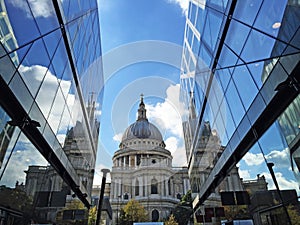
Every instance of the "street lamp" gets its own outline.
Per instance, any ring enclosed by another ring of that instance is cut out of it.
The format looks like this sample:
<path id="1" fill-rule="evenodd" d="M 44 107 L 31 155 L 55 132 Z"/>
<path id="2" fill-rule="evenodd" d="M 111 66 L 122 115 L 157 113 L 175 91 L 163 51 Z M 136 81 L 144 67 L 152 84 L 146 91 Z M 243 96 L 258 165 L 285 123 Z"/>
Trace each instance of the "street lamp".
<path id="1" fill-rule="evenodd" d="M 289 214 L 287 209 L 280 191 L 278 183 L 273 169 L 274 163 L 270 162 L 266 164 L 268 165 L 267 166 L 271 175 L 272 179 L 274 183 L 280 200 L 287 217 L 287 219 L 290 225 L 292 224 L 291 221 Z"/>
<path id="2" fill-rule="evenodd" d="M 106 177 L 107 173 L 111 172 L 110 171 L 109 169 L 102 169 L 101 171 L 103 174 L 102 181 L 101 185 L 100 194 L 98 205 L 97 216 L 96 225 L 100 225 L 101 221 L 101 214 L 103 201 L 104 189 L 105 189 Z"/>
<path id="3" fill-rule="evenodd" d="M 119 225 L 119 219 L 118 221 L 119 217 L 119 201 L 121 197 L 121 195 L 118 196 L 117 209 L 117 218 L 115 219 L 117 219 L 116 223 L 117 221 L 116 225 Z"/>

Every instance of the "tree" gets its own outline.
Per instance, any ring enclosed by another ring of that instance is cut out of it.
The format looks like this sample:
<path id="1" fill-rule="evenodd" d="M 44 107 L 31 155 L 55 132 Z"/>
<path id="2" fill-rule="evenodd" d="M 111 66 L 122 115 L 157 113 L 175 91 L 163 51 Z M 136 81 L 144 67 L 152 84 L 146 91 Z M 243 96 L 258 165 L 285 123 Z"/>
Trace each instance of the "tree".
<path id="1" fill-rule="evenodd" d="M 82 202 L 78 199 L 74 199 L 69 202 L 67 202 L 65 207 L 61 210 L 59 210 L 57 214 L 56 219 L 57 224 L 64 225 L 84 225 L 88 223 L 88 219 L 87 210 Z M 78 210 L 82 210 L 85 212 L 84 215 L 85 218 L 83 219 L 70 219 L 64 220 L 63 218 L 65 211 L 71 211 L 69 210 L 74 210 L 74 211 Z"/>
<path id="2" fill-rule="evenodd" d="M 177 223 L 173 214 L 172 213 L 168 220 L 163 224 L 167 225 L 178 225 L 178 223 Z"/>
<path id="3" fill-rule="evenodd" d="M 148 216 L 146 211 L 142 205 L 135 200 L 133 199 L 129 201 L 128 202 L 121 210 L 120 213 L 121 214 L 120 219 L 120 224 L 129 225 L 133 224 L 133 222 L 145 222 L 148 220 Z"/>
<path id="4" fill-rule="evenodd" d="M 95 206 L 91 208 L 90 208 L 89 212 L 88 221 L 88 225 L 94 225 L 96 221 L 97 215 L 97 207 Z"/>
<path id="5" fill-rule="evenodd" d="M 175 207 L 174 212 L 174 216 L 179 225 L 186 225 L 190 219 L 191 216 L 193 212 L 192 207 L 192 203 L 191 190 L 190 190 L 183 196 L 179 204 Z"/>
<path id="6" fill-rule="evenodd" d="M 287 208 L 289 216 L 293 225 L 300 225 L 300 217 L 299 210 L 297 210 L 297 208 L 295 206 L 291 205 L 290 204 Z"/>
<path id="7" fill-rule="evenodd" d="M 242 219 L 247 219 L 251 218 L 251 217 L 248 211 L 248 207 L 245 205 L 227 205 L 225 206 L 224 207 L 225 217 L 227 220 Z"/>

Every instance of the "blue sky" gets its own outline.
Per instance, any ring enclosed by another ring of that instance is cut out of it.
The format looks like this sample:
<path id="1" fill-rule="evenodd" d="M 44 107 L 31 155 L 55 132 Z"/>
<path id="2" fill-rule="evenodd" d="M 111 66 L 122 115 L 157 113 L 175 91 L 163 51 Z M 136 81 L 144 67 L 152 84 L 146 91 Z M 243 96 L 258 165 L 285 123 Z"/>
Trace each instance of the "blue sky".
<path id="1" fill-rule="evenodd" d="M 176 150 L 176 155 L 173 160 L 173 165 L 183 165 L 185 161 L 182 136 L 180 116 L 183 110 L 178 101 L 180 67 L 185 25 L 185 14 L 189 1 L 154 0 L 150 2 L 145 0 L 133 0 L 129 1 L 115 0 L 111 1 L 105 0 L 99 0 L 99 6 L 101 37 L 105 83 L 104 100 L 102 109 L 99 145 L 96 171 L 103 167 L 111 167 L 113 154 L 118 148 L 120 137 L 127 127 L 136 120 L 136 114 L 141 92 L 143 93 L 146 106 L 148 119 L 158 127 L 162 133 L 168 148 L 173 154 Z"/>
<path id="2" fill-rule="evenodd" d="M 182 136 L 181 115 L 187 113 L 179 102 L 179 74 L 185 25 L 185 15 L 188 4 L 188 0 L 132 0 L 128 1 L 120 0 L 99 0 L 100 18 L 105 86 L 98 154 L 96 172 L 95 184 L 101 184 L 100 168 L 110 168 L 112 163 L 112 156 L 118 148 L 120 138 L 125 129 L 135 121 L 141 92 L 144 96 L 149 120 L 159 128 L 163 135 L 167 147 L 173 154 L 173 165 L 177 166 L 185 164 L 186 159 Z M 281 187 L 299 189 L 289 162 L 289 153 L 274 125 L 262 137 L 259 144 L 255 144 L 252 148 L 238 164 L 241 177 L 245 179 L 255 179 L 258 173 L 265 176 L 270 188 L 274 188 L 264 161 L 267 160 L 276 164 L 275 173 Z M 37 41 L 18 70 L 28 79 L 26 82 L 31 85 L 31 91 L 35 90 L 33 81 L 47 70 L 43 58 Z M 27 165 L 42 164 L 48 163 L 42 158 L 38 158 L 30 151 L 18 151 L 14 156 L 19 165 L 11 164 L 7 178 L 14 184 L 15 180 L 24 180 L 24 173 L 17 173 L 27 169 Z M 22 32 L 16 33 L 19 45 L 24 44 L 28 38 L 39 35 L 37 31 L 22 29 L 22 23 L 33 23 L 25 16 L 30 12 L 17 0 L 11 1 L 8 5 L 17 17 L 13 17 L 12 24 Z M 52 2 L 46 1 L 35 2 L 34 13 L 40 20 L 46 18 L 50 21 L 57 21 L 50 15 L 43 12 L 48 11 Z M 46 93 L 54 89 L 51 82 L 56 79 L 54 74 L 48 73 L 49 78 Z M 49 109 L 48 96 L 44 95 L 45 99 L 40 98 L 39 107 Z M 48 120 L 53 127 L 58 127 L 58 121 L 55 116 Z M 70 89 L 70 82 L 62 80 L 60 85 L 67 89 Z M 19 57 L 27 50 L 22 48 L 18 53 Z M 24 143 L 26 142 L 25 137 L 21 136 Z M 39 50 L 39 57 L 34 53 Z M 61 127 L 67 127 L 66 123 Z"/>
<path id="3" fill-rule="evenodd" d="M 182 136 L 181 115 L 186 113 L 178 101 L 179 93 L 179 80 L 181 57 L 185 25 L 185 16 L 188 4 L 188 0 L 154 0 L 150 1 L 142 0 L 132 0 L 128 1 L 116 0 L 111 1 L 105 0 L 99 0 L 101 33 L 105 83 L 104 100 L 101 121 L 100 139 L 97 162 L 95 184 L 100 184 L 101 175 L 99 171 L 102 167 L 111 168 L 113 154 L 118 148 L 121 135 L 129 125 L 135 121 L 140 95 L 144 93 L 148 119 L 161 130 L 168 149 L 173 153 L 173 165 L 178 166 L 185 164 L 186 158 Z M 292 172 L 290 165 L 282 162 L 288 162 L 289 153 L 274 128 L 270 129 L 264 136 L 269 136 L 268 140 L 262 139 L 260 143 L 265 155 L 265 159 L 257 143 L 238 164 L 240 176 L 246 179 L 256 179 L 257 174 L 265 176 L 270 188 L 274 188 L 270 175 L 266 167 L 265 160 L 275 161 L 283 167 L 275 170 L 276 175 L 281 187 L 299 189 Z"/>

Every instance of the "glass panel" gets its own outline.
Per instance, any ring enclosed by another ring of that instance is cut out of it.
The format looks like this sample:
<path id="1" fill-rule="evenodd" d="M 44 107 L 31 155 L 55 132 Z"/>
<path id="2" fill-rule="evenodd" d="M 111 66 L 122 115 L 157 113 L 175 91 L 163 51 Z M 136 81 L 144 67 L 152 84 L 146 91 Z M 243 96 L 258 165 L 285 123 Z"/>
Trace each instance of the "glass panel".
<path id="1" fill-rule="evenodd" d="M 46 73 L 48 67 L 50 63 L 49 58 L 44 45 L 41 40 L 39 40 L 33 44 L 25 58 L 22 64 L 19 68 L 19 71 L 22 76 L 32 95 L 35 96 L 37 92 Z"/>
<path id="2" fill-rule="evenodd" d="M 69 125 L 71 117 L 67 107 L 65 107 L 63 113 L 61 117 L 61 119 L 58 130 L 57 135 L 56 135 L 58 140 L 62 147 L 63 145 L 64 147 L 64 143 L 69 127 Z"/>
<path id="3" fill-rule="evenodd" d="M 250 31 L 250 28 L 234 20 L 231 21 L 226 37 L 225 42 L 236 54 L 236 55 L 240 55 L 240 53 L 245 43 Z"/>
<path id="4" fill-rule="evenodd" d="M 42 114 L 37 104 L 35 103 L 37 102 L 34 102 L 31 108 L 29 113 L 29 117 L 33 120 L 34 120 L 40 123 L 41 126 L 40 127 L 36 127 L 40 130 L 41 134 L 44 129 L 46 123 L 46 119 L 45 118 Z"/>
<path id="5" fill-rule="evenodd" d="M 258 92 L 258 90 L 251 76 L 250 75 L 248 70 L 246 66 L 238 66 L 237 68 L 236 66 L 232 76 L 234 80 L 235 84 L 240 95 L 244 106 L 246 110 L 248 109 L 254 98 Z"/>
<path id="6" fill-rule="evenodd" d="M 280 190 L 296 190 L 297 193 L 299 193 L 299 185 L 295 179 L 294 175 L 291 171 L 291 162 L 290 153 L 282 134 L 280 130 L 277 122 L 276 121 L 260 139 L 259 142 L 261 146 L 264 155 L 268 163 L 272 163 L 274 164 L 273 168 L 278 185 Z M 271 189 L 276 189 L 276 187 L 270 183 L 268 187 Z M 265 178 L 272 180 L 270 176 Z"/>
<path id="7" fill-rule="evenodd" d="M 66 55 L 66 53 L 63 55 L 61 55 L 63 51 L 61 45 L 59 50 L 57 50 L 59 44 L 62 45 L 63 41 L 61 32 L 59 31 L 61 30 L 57 30 L 57 31 L 52 32 L 46 36 L 42 38 L 45 43 L 46 49 L 51 59 L 52 58 L 53 58 L 53 55 L 56 54 L 60 56 L 62 56 Z M 64 49 L 64 52 L 66 51 L 65 47 L 63 45 Z M 57 57 L 56 55 L 56 59 L 60 57 Z M 63 58 L 61 57 L 60 59 L 62 60 Z M 66 60 L 67 58 L 63 59 Z M 54 59 L 52 59 L 53 62 Z"/>
<path id="8" fill-rule="evenodd" d="M 223 100 L 224 104 L 226 104 L 226 109 L 223 113 L 223 117 L 225 125 L 227 136 L 230 139 L 233 134 L 234 131 L 236 127 L 235 123 L 234 123 L 232 114 L 227 102 L 225 98 Z"/>
<path id="9" fill-rule="evenodd" d="M 254 24 L 254 28 L 255 27 L 275 37 L 277 37 L 277 36 L 279 29 L 278 29 L 282 21 L 283 15 L 287 4 L 287 0 L 283 0 L 279 2 L 276 2 L 272 0 L 264 0 L 261 8 Z M 265 16 L 268 15 L 267 17 Z"/>
<path id="10" fill-rule="evenodd" d="M 259 89 L 261 88 L 264 81 L 263 80 L 262 76 L 265 65 L 265 62 L 263 61 L 259 62 L 257 62 L 249 64 L 246 65 L 250 73 L 258 88 Z"/>
<path id="11" fill-rule="evenodd" d="M 260 9 L 260 5 L 262 4 L 262 0 L 244 0 L 242 1 L 237 1 L 236 7 L 234 11 L 233 18 L 240 20 L 250 25 L 252 25 L 259 9 Z M 265 15 L 267 15 L 266 13 Z"/>
<path id="12" fill-rule="evenodd" d="M 28 170 L 29 166 L 36 165 L 46 165 L 47 162 L 42 156 L 28 140 L 23 133 L 19 138 L 17 144 L 13 147 L 12 154 L 7 164 L 6 170 L 1 179 L 0 184 L 5 186 L 14 188 L 16 185 L 16 183 L 20 185 L 25 185 L 25 175 L 27 174 L 23 172 Z M 15 203 L 18 197 L 18 195 L 15 196 L 16 199 L 9 199 L 17 205 L 13 205 L 13 208 L 21 206 Z M 2 190 L 1 188 L 0 194 Z"/>
<path id="13" fill-rule="evenodd" d="M 210 67 L 210 65 L 212 60 L 212 56 L 211 54 L 206 47 L 204 47 L 203 43 L 200 47 L 199 56 L 198 62 L 200 60 L 202 61 L 202 65 L 205 65 L 206 67 Z"/>
<path id="14" fill-rule="evenodd" d="M 240 138 L 243 139 L 244 137 L 250 129 L 251 127 L 249 120 L 247 115 L 245 115 L 238 127 L 238 129 L 237 127 L 238 133 Z"/>
<path id="15" fill-rule="evenodd" d="M 61 115 L 62 115 L 65 104 L 65 100 L 59 87 L 55 98 L 55 99 L 52 106 L 51 111 L 49 115 L 48 122 L 54 133 L 57 133 L 59 124 L 61 119 Z"/>
<path id="16" fill-rule="evenodd" d="M 275 39 L 273 39 L 261 33 L 254 30 L 252 30 L 246 43 L 241 55 L 244 61 L 249 62 L 262 59 L 266 59 L 270 57 L 274 47 L 275 41 Z"/>
<path id="17" fill-rule="evenodd" d="M 218 67 L 216 68 L 220 68 L 222 69 L 224 67 L 228 67 L 236 65 L 236 64 L 238 60 L 237 56 L 229 49 L 224 45 L 223 46 L 218 63 Z"/>
<path id="18" fill-rule="evenodd" d="M 215 135 L 220 139 L 221 143 L 222 146 L 226 146 L 228 139 L 227 140 L 227 135 L 225 129 L 225 125 L 222 118 L 222 113 L 221 109 L 216 117 L 214 124 L 212 128 L 213 132 L 215 132 Z"/>
<path id="19" fill-rule="evenodd" d="M 27 1 L 22 1 L 17 3 L 13 1 L 5 1 L 8 15 L 10 22 L 11 25 L 14 32 L 14 35 L 17 41 L 18 46 L 21 46 L 28 43 L 33 40 L 39 37 L 41 35 L 40 34 L 37 27 L 33 17 L 32 16 L 32 12 L 28 5 Z M 33 11 L 39 11 L 39 8 L 32 8 Z"/>
<path id="20" fill-rule="evenodd" d="M 33 99 L 28 90 L 21 79 L 18 73 L 16 73 L 9 85 L 9 86 L 14 93 L 18 100 L 22 105 L 26 112 L 29 112 L 31 106 L 33 102 Z"/>
<path id="21" fill-rule="evenodd" d="M 284 112 L 278 119 L 280 127 L 285 138 L 288 144 L 290 145 L 299 134 L 300 132 L 299 126 L 300 128 L 300 116 L 299 118 L 300 112 L 300 95 L 298 95 L 296 99 L 292 102 Z"/>
<path id="22" fill-rule="evenodd" d="M 221 70 L 217 70 L 215 73 L 216 79 L 218 79 L 220 84 L 222 85 L 222 88 L 225 93 L 225 89 L 226 90 L 228 84 L 231 77 L 231 75 L 228 69 L 223 69 Z"/>
<path id="23" fill-rule="evenodd" d="M 16 69 L 9 56 L 5 56 L 5 57 L 0 58 L 0 69 L 1 77 L 8 83 L 11 79 L 16 70 Z"/>
<path id="24" fill-rule="evenodd" d="M 66 66 L 65 64 L 64 69 L 62 79 L 60 82 L 60 86 L 65 97 L 66 98 L 70 90 L 71 86 L 71 85 L 73 78 L 70 66 L 68 62 L 66 62 Z"/>
<path id="25" fill-rule="evenodd" d="M 220 14 L 212 10 L 207 9 L 207 13 L 206 24 L 204 30 L 204 31 L 202 34 L 202 39 L 208 44 L 208 48 L 212 51 L 210 52 L 214 52 L 217 41 L 218 35 L 219 34 L 222 21 L 222 14 Z"/>
<path id="26" fill-rule="evenodd" d="M 245 110 L 244 109 L 235 85 L 234 84 L 231 79 L 228 88 L 226 94 L 225 94 L 227 102 L 231 110 L 233 118 L 235 122 L 235 124 L 239 124 L 239 123 L 244 115 L 245 114 Z"/>
<path id="27" fill-rule="evenodd" d="M 192 24 L 196 23 L 195 22 L 196 15 L 197 11 L 197 7 L 198 8 L 195 4 L 191 3 L 190 11 L 191 9 L 190 13 L 190 17 L 189 17 Z"/>
<path id="28" fill-rule="evenodd" d="M 44 34 L 59 27 L 59 24 L 56 15 L 53 5 L 51 1 L 29 1 L 28 4 L 30 5 L 31 11 L 38 26 L 39 30 L 42 34 Z"/>
<path id="29" fill-rule="evenodd" d="M 262 112 L 265 109 L 266 105 L 261 95 L 262 94 L 258 94 L 250 107 L 247 114 L 250 121 L 252 125 L 254 124 L 256 120 Z"/>
<path id="30" fill-rule="evenodd" d="M 198 39 L 195 37 L 194 38 L 192 49 L 194 54 L 195 54 L 195 58 L 197 58 L 197 57 L 199 50 L 200 43 Z"/>
<path id="31" fill-rule="evenodd" d="M 48 71 L 43 82 L 41 87 L 36 98 L 36 102 L 37 102 L 43 114 L 47 119 L 52 105 L 52 103 L 53 101 L 58 88 L 58 83 L 56 77 L 49 71 Z"/>
<path id="32" fill-rule="evenodd" d="M 295 68 L 295 67 L 299 61 L 300 59 L 300 55 L 299 53 L 297 54 L 286 56 L 284 56 L 280 58 L 280 62 L 283 66 L 287 72 L 289 74 L 293 73 L 292 72 Z"/>
<path id="33" fill-rule="evenodd" d="M 276 93 L 275 89 L 280 83 L 286 80 L 288 76 L 279 63 L 277 63 L 272 72 L 269 76 L 264 85 L 261 91 L 263 97 L 266 102 L 268 103 Z"/>
<path id="34" fill-rule="evenodd" d="M 6 167 L 9 162 L 10 158 L 13 153 L 16 142 L 20 135 L 21 130 L 17 127 L 16 126 L 14 130 L 10 130 L 13 129 L 5 122 L 3 127 L 1 130 L 1 137 L 5 132 L 6 139 L 1 139 L 1 142 L 5 140 L 7 142 L 4 144 L 1 143 L 0 160 L 0 183 L 1 185 L 1 180 L 4 173 L 5 173 Z M 8 122 L 11 119 L 7 117 Z"/>
<path id="35" fill-rule="evenodd" d="M 204 33 L 203 32 L 204 24 L 205 26 L 204 20 L 206 16 L 207 11 L 203 9 L 205 8 L 203 7 L 204 8 L 200 7 L 199 6 L 196 22 L 196 27 L 200 34 Z"/>

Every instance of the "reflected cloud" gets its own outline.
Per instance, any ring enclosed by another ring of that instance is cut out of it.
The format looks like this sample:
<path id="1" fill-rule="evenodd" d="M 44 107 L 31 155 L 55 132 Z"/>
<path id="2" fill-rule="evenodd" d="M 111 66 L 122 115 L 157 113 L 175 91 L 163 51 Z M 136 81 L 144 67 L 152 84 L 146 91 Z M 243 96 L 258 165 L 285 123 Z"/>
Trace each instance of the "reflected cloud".
<path id="1" fill-rule="evenodd" d="M 276 172 L 275 175 L 277 181 L 281 190 L 294 189 L 299 193 L 299 185 L 296 181 L 292 180 L 288 180 L 281 172 Z M 260 175 L 264 175 L 268 184 L 268 188 L 269 190 L 273 189 L 277 189 L 276 188 L 273 182 L 271 175 L 268 173 L 263 173 Z"/>
<path id="2" fill-rule="evenodd" d="M 241 178 L 246 179 L 250 179 L 251 178 L 249 170 L 241 170 L 239 167 L 238 171 Z"/>
<path id="3" fill-rule="evenodd" d="M 250 152 L 247 152 L 245 156 L 244 156 L 242 160 L 244 160 L 247 165 L 250 166 L 256 166 L 262 164 L 264 161 L 263 155 L 262 153 L 254 154 Z"/>
<path id="4" fill-rule="evenodd" d="M 267 156 L 266 154 L 266 159 L 269 161 L 274 163 L 276 167 L 283 168 L 291 168 L 290 161 L 289 149 L 287 148 L 286 148 L 281 151 L 275 150 L 271 151 Z"/>
<path id="5" fill-rule="evenodd" d="M 31 11 L 35 17 L 42 17 L 46 18 L 54 15 L 54 13 L 52 5 L 52 1 L 44 0 L 38 0 L 40 1 L 32 0 L 28 0 L 28 2 L 23 0 L 11 0 L 11 3 L 13 6 L 25 11 L 27 15 L 28 18 L 31 18 Z M 31 10 L 30 12 L 30 10 L 28 6 L 29 3 Z"/>
<path id="6" fill-rule="evenodd" d="M 265 157 L 268 162 L 272 162 L 279 168 L 291 168 L 290 161 L 289 150 L 290 149 L 286 148 L 281 151 L 277 150 L 274 150 L 269 153 L 270 154 L 265 155 Z M 261 153 L 256 154 L 249 152 L 243 157 L 243 159 L 248 166 L 256 166 L 262 164 L 264 161 L 263 154 Z"/>
<path id="7" fill-rule="evenodd" d="M 186 15 L 187 17 L 189 2 L 189 0 L 168 0 L 169 3 L 177 4 L 181 7 L 182 11 L 182 13 Z"/>
<path id="8" fill-rule="evenodd" d="M 26 171 L 30 165 L 37 165 L 46 166 L 48 163 L 41 154 L 40 155 L 37 151 L 30 143 L 24 135 L 21 135 L 22 139 L 22 140 L 26 140 L 26 142 L 19 142 L 17 148 L 16 146 L 16 151 L 12 156 L 4 174 L 4 175 L 1 180 L 1 183 L 4 184 L 9 187 L 14 187 L 16 182 L 16 181 L 23 182 L 25 185 L 25 175 L 24 171 Z"/>

